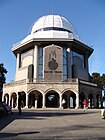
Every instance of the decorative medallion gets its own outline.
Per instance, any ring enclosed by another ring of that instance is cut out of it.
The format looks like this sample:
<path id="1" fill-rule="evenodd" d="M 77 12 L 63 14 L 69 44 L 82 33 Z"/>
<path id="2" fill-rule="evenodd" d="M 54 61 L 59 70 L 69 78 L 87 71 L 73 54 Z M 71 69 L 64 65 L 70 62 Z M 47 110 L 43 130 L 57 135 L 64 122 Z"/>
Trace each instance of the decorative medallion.
<path id="1" fill-rule="evenodd" d="M 48 65 L 49 69 L 54 70 L 56 70 L 58 68 L 58 64 L 54 58 L 53 57 L 51 61 L 49 61 Z"/>

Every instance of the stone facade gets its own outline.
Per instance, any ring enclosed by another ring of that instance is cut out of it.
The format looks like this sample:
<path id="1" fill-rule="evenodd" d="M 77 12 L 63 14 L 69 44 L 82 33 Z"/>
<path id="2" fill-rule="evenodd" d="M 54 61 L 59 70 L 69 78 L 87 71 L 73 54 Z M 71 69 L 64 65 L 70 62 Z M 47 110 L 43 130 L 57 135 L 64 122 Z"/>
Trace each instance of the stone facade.
<path id="1" fill-rule="evenodd" d="M 50 45 L 52 46 L 48 46 L 44 48 L 44 71 L 43 69 L 44 73 L 44 80 L 47 81 L 51 81 L 55 82 L 60 81 L 58 82 L 62 81 L 62 56 L 61 58 L 62 54 L 62 48 L 58 46 L 54 45 Z M 53 80 L 52 78 L 53 76 Z"/>
<path id="2" fill-rule="evenodd" d="M 48 15 L 40 19 L 33 25 L 32 30 L 30 35 L 29 35 L 18 44 L 14 45 L 12 49 L 13 52 L 16 57 L 16 69 L 15 78 L 13 82 L 4 84 L 3 89 L 3 100 L 13 108 L 18 107 L 18 98 L 21 92 L 22 107 L 31 108 L 31 107 L 38 108 L 83 108 L 83 99 L 87 99 L 89 108 L 99 108 L 101 105 L 101 89 L 98 88 L 97 85 L 90 83 L 89 80 L 88 60 L 92 53 L 93 49 L 79 40 L 75 34 L 74 30 L 71 27 L 69 22 L 64 18 L 60 16 L 54 15 Z"/>
<path id="3" fill-rule="evenodd" d="M 38 108 L 46 108 L 46 100 L 47 100 L 46 96 L 49 92 L 53 91 L 53 93 L 57 93 L 59 98 L 57 102 L 58 102 L 58 106 L 55 107 L 62 108 L 62 101 L 66 94 L 66 101 L 68 101 L 66 105 L 66 108 L 81 108 L 82 106 L 82 102 L 85 96 L 87 100 L 91 99 L 91 101 L 89 105 L 90 108 L 96 108 L 101 107 L 101 89 L 99 88 L 94 84 L 92 84 L 87 82 L 79 81 L 78 79 L 72 80 L 74 81 L 62 82 L 53 82 L 55 83 L 50 82 L 30 83 L 25 82 L 27 81 L 22 81 L 14 82 L 10 84 L 5 84 L 4 86 L 4 90 L 3 92 L 5 93 L 3 97 L 7 103 L 9 103 L 12 107 L 17 107 L 18 104 L 17 104 L 14 106 L 13 103 L 18 101 L 15 101 L 18 100 L 18 94 L 19 92 L 23 93 L 24 96 L 25 94 L 25 99 L 24 103 L 26 108 L 30 107 L 29 106 L 29 96 L 31 93 L 38 97 L 41 99 L 41 106 L 38 106 L 38 99 L 35 99 L 35 103 L 36 102 L 33 107 Z M 73 97 L 74 101 L 73 101 L 74 106 L 71 107 L 70 104 L 70 97 Z M 15 92 L 15 97 L 13 97 L 13 95 Z M 8 92 L 9 98 L 7 95 Z M 40 98 L 40 95 L 43 96 Z M 82 99 L 82 101 L 79 100 Z M 99 100 L 100 102 L 97 101 Z M 15 99 L 16 97 L 16 100 Z"/>

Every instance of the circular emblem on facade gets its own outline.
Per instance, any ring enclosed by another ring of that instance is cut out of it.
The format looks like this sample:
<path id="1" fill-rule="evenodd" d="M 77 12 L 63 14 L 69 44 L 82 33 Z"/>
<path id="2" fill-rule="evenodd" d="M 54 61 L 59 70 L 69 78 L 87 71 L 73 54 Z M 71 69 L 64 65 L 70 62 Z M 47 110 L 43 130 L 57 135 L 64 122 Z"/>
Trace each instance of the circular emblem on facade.
<path id="1" fill-rule="evenodd" d="M 58 64 L 55 59 L 52 58 L 51 62 L 50 60 L 48 64 L 49 69 L 54 70 L 56 70 L 58 68 Z"/>

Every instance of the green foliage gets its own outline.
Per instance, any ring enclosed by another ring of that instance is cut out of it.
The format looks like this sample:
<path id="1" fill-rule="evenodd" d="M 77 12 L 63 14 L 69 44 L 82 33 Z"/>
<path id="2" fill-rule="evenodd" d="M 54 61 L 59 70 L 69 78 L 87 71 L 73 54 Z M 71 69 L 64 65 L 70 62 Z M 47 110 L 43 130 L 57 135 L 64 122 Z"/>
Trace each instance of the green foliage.
<path id="1" fill-rule="evenodd" d="M 105 87 L 105 74 L 100 75 L 100 73 L 92 73 L 91 78 L 91 82 L 96 84 L 100 87 L 102 88 Z"/>
<path id="2" fill-rule="evenodd" d="M 4 68 L 4 64 L 1 63 L 0 66 L 0 91 L 2 91 L 3 85 L 5 83 L 6 79 L 5 75 L 7 72 L 8 71 Z"/>

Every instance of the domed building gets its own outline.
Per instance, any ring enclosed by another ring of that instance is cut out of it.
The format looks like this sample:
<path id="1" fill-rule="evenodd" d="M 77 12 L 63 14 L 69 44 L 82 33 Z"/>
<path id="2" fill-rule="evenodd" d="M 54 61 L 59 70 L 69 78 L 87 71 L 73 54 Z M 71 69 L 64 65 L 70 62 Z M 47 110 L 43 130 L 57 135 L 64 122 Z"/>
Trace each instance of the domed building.
<path id="1" fill-rule="evenodd" d="M 88 60 L 92 53 L 93 53 L 93 49 L 89 46 L 80 40 L 78 36 L 74 30 L 71 23 L 63 17 L 58 15 L 48 15 L 40 18 L 33 24 L 30 34 L 25 38 L 17 44 L 13 46 L 12 50 L 17 60 L 16 65 L 16 69 L 15 78 L 13 82 L 4 84 L 3 91 L 3 100 L 12 107 L 15 108 L 18 106 L 18 101 L 19 93 L 21 93 L 21 98 L 23 107 L 29 108 L 64 108 L 82 108 L 83 104 L 82 103 L 84 99 L 88 99 L 88 107 L 93 108 L 100 108 L 101 90 L 97 85 L 90 82 L 90 78 L 88 64 Z M 62 100 L 66 104 L 62 107 Z"/>

